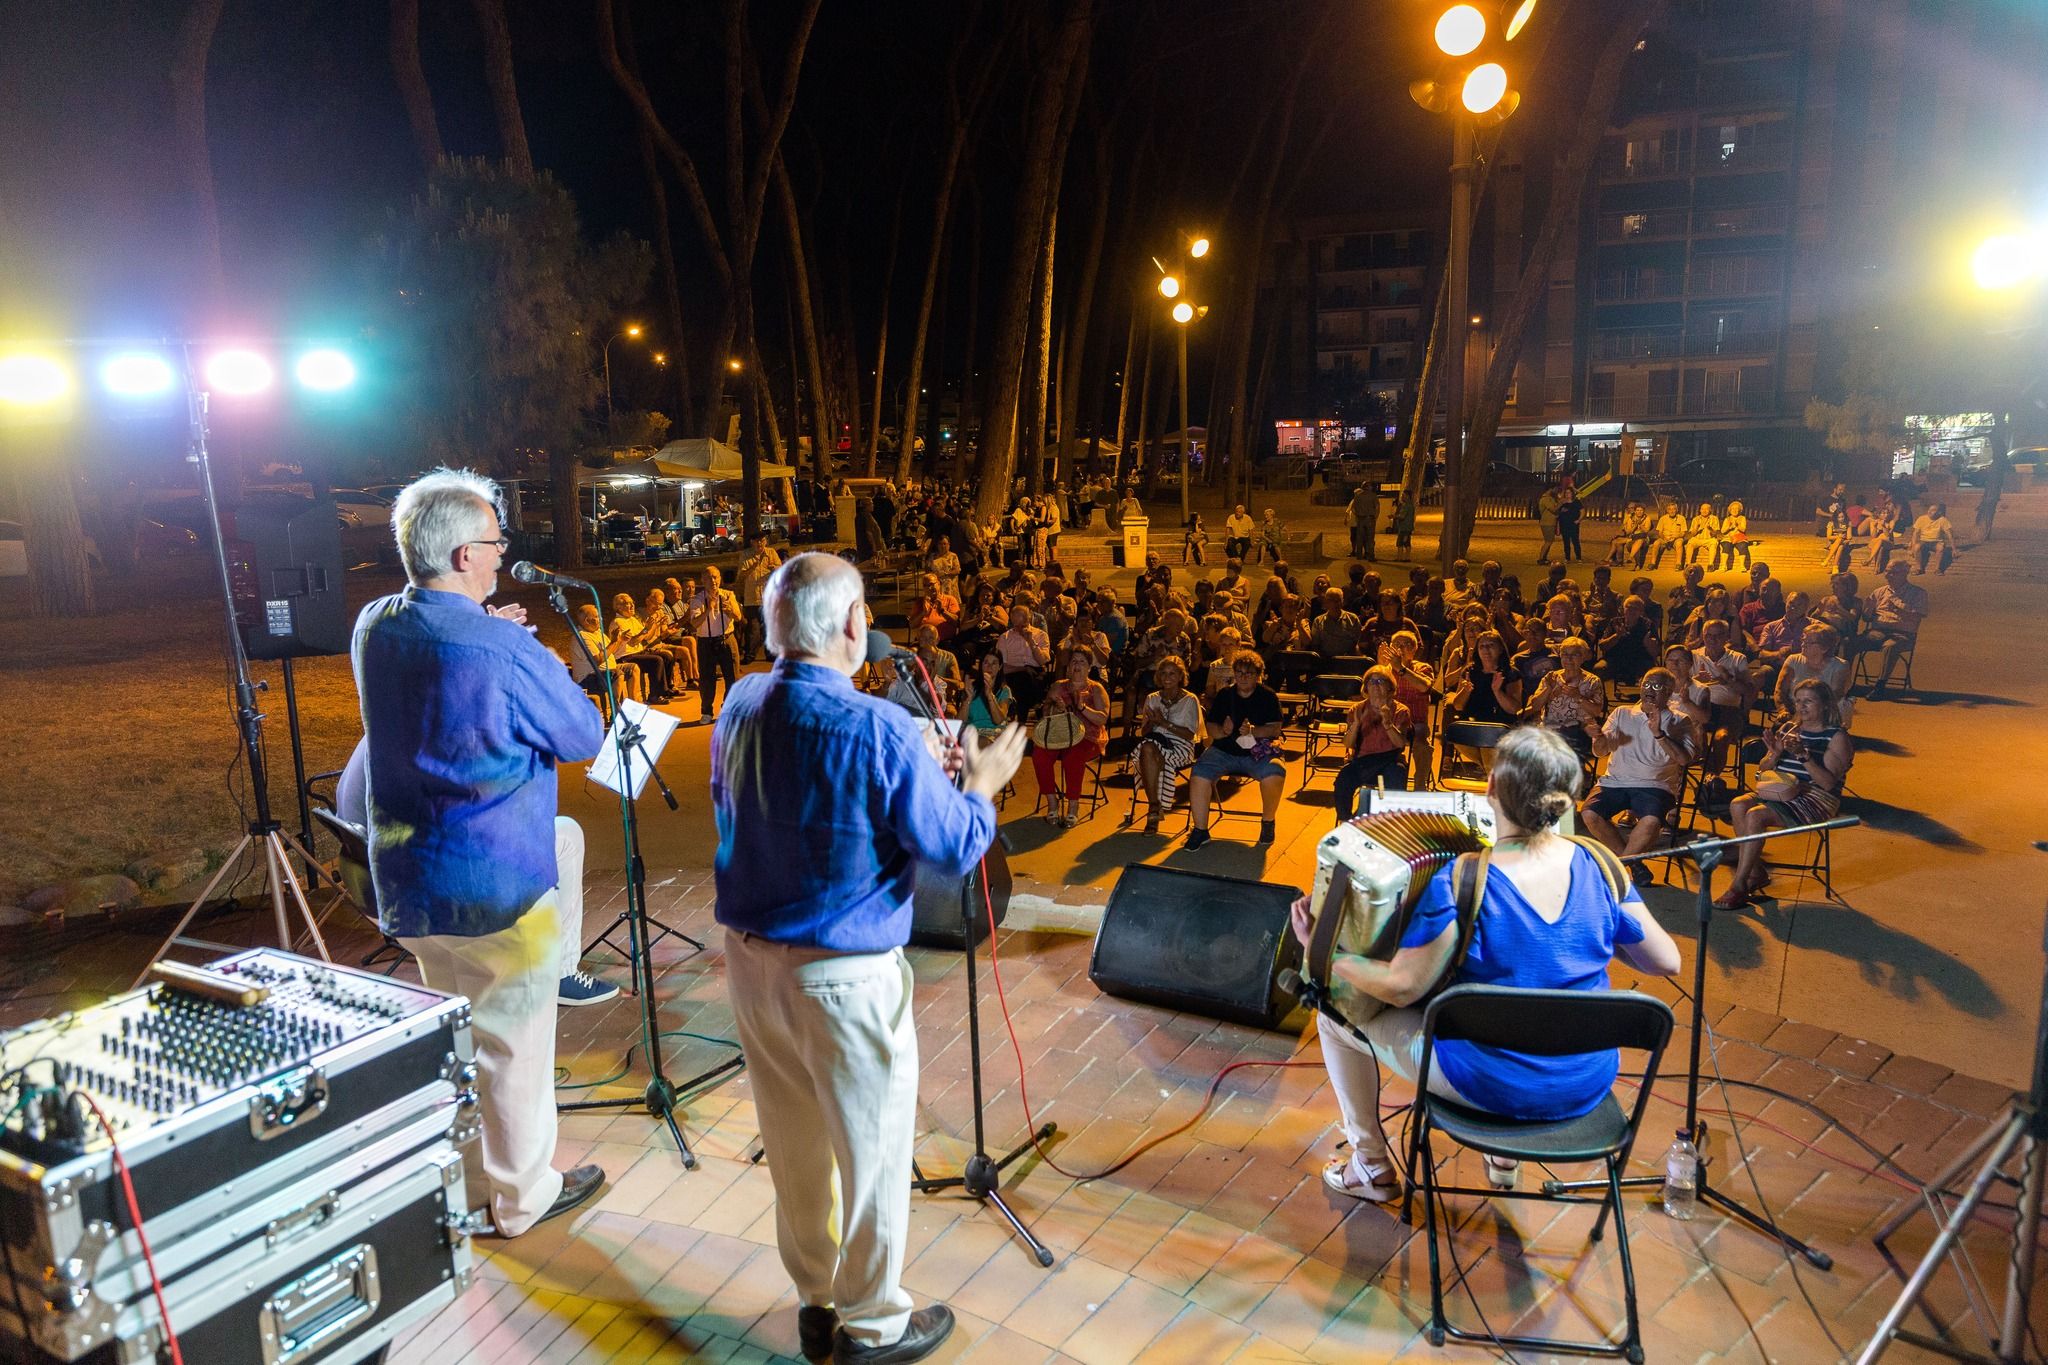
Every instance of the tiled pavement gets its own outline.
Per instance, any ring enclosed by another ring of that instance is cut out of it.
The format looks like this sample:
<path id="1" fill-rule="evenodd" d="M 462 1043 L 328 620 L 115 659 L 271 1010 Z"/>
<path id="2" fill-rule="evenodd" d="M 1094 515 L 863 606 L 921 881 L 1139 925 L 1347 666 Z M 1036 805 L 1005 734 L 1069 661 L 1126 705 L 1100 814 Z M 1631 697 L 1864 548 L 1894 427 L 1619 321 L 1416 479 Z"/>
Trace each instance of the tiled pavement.
<path id="1" fill-rule="evenodd" d="M 1103 997 L 1087 979 L 1088 939 L 1072 935 L 1005 932 L 1002 976 L 1038 1115 L 1061 1125 L 1052 1152 L 1069 1170 L 1094 1170 L 1196 1113 L 1212 1076 L 1231 1061 L 1312 1063 L 1233 1071 L 1202 1122 L 1103 1180 L 1076 1184 L 1033 1157 L 1011 1168 L 1005 1193 L 1059 1257 L 1043 1271 L 1008 1236 L 998 1217 L 961 1198 L 914 1196 L 905 1282 L 917 1297 L 949 1300 L 963 1324 L 938 1361 L 1224 1362 L 1478 1358 L 1476 1347 L 1431 1348 L 1419 1333 L 1427 1310 L 1426 1242 L 1387 1211 L 1328 1195 L 1317 1174 L 1336 1137 L 1315 1043 Z M 1736 1008 L 1714 1018 L 1719 1085 L 1703 1094 L 1719 1185 L 1748 1204 L 1762 1204 L 1836 1259 L 1833 1272 L 1791 1267 L 1773 1244 L 1709 1211 L 1682 1225 L 1639 1199 L 1628 1224 L 1652 1361 L 1826 1361 L 1865 1338 L 1898 1285 L 1868 1235 L 1905 1190 L 1879 1175 L 1858 1137 L 1918 1176 L 1930 1174 L 1978 1132 L 2006 1098 L 1999 1088 L 1793 1021 Z M 781 1359 L 795 1355 L 794 1301 L 774 1249 L 769 1173 L 748 1161 L 758 1132 L 744 1075 L 691 1102 L 684 1127 L 702 1166 L 685 1174 L 662 1127 L 643 1113 L 565 1116 L 560 1161 L 600 1161 L 612 1184 L 587 1212 L 491 1249 L 477 1286 L 392 1353 L 399 1365 Z M 1475 1322 L 1474 1301 L 1495 1330 L 1597 1332 L 1620 1320 L 1614 1238 L 1589 1246 L 1590 1211 L 1529 1204 L 1456 1206 L 1455 1250 L 1472 1290 L 1451 1300 L 1453 1318 Z M 914 949 L 923 1065 L 918 1155 L 927 1172 L 956 1170 L 971 1134 L 963 958 Z M 154 941 L 142 932 L 97 931 L 27 942 L 0 1003 L 0 1021 L 19 1023 L 124 983 Z M 700 957 L 673 939 L 657 948 L 662 1028 L 730 1037 L 708 883 L 684 877 L 654 893 L 654 914 L 711 942 Z M 638 1025 L 632 1000 L 563 1014 L 561 1059 L 574 1083 L 612 1074 Z M 1024 1130 L 1016 1061 L 985 989 L 990 1145 L 1006 1149 Z M 1682 1077 L 1660 1083 L 1638 1170 L 1655 1168 L 1683 1097 Z M 694 1076 L 726 1053 L 718 1045 L 676 1036 L 666 1050 L 672 1078 Z M 1967 1239 L 1994 1294 L 2002 1288 L 2005 1233 L 1987 1226 Z M 1944 1323 L 1963 1313 L 1959 1281 L 1945 1272 L 1930 1302 Z M 592 885 L 588 919 L 599 926 L 623 897 L 617 882 Z M 1837 1128 L 1793 1101 L 1733 1084 L 1750 1080 L 1810 1101 L 1842 1122 Z M 1914 1258 L 1932 1236 L 1921 1217 L 1893 1243 Z M 1744 1163 L 1730 1140 L 1725 1107 L 1743 1116 Z M 596 1095 L 636 1092 L 639 1071 Z M 590 962 L 609 976 L 619 965 L 600 948 Z M 1682 1070 L 1687 1037 L 1679 1035 L 1668 1067 Z M 1888 1359 L 1924 1358 L 1898 1345 Z"/>

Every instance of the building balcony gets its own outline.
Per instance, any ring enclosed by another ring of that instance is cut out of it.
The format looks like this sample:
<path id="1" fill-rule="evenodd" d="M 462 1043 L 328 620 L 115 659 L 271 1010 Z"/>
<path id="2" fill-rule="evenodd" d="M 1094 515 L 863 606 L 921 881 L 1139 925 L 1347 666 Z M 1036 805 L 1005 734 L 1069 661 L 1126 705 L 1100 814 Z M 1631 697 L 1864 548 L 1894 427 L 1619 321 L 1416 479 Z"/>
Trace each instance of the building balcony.
<path id="1" fill-rule="evenodd" d="M 1668 327 L 1604 330 L 1596 332 L 1593 337 L 1592 358 L 1597 361 L 1627 361 L 1678 357 L 1683 351 L 1681 328 Z"/>
<path id="2" fill-rule="evenodd" d="M 1687 284 L 1687 294 L 1694 298 L 1720 298 L 1777 295 L 1783 288 L 1783 264 L 1775 257 L 1732 256 L 1728 257 L 1704 256 L 1695 259 Z"/>
<path id="3" fill-rule="evenodd" d="M 1790 220 L 1790 205 L 1778 204 L 1737 205 L 1693 209 L 1691 229 L 1695 237 L 1736 237 L 1748 235 L 1781 235 L 1787 230 Z"/>
<path id="4" fill-rule="evenodd" d="M 1725 416 L 1770 414 L 1776 411 L 1776 395 L 1767 389 L 1732 393 L 1687 392 L 1683 406 L 1684 414 L 1690 416 Z"/>
<path id="5" fill-rule="evenodd" d="M 1675 300 L 1680 297 L 1684 288 L 1683 273 L 1675 270 L 1643 270 L 1632 272 L 1600 275 L 1595 284 L 1595 300 L 1600 303 Z"/>
<path id="6" fill-rule="evenodd" d="M 1603 181 L 1616 182 L 1630 182 L 1682 176 L 1688 172 L 1688 160 L 1681 152 L 1668 151 L 1657 155 L 1630 157 L 1615 153 L 1604 154 L 1599 161 L 1598 174 Z"/>
<path id="7" fill-rule="evenodd" d="M 1775 331 L 1730 331 L 1697 330 L 1686 333 L 1683 354 L 1693 357 L 1763 355 L 1776 354 L 1780 335 Z"/>
<path id="8" fill-rule="evenodd" d="M 1624 397 L 1610 396 L 1589 396 L 1585 401 L 1586 416 L 1627 420 L 1656 417 L 1669 417 L 1678 415 L 1678 404 L 1675 394 L 1653 394 Z"/>
<path id="9" fill-rule="evenodd" d="M 1694 158 L 1695 174 L 1746 173 L 1764 171 L 1783 170 L 1790 164 L 1791 148 L 1789 137 L 1751 144 L 1724 144 L 1713 142 L 1711 127 L 1702 127 L 1700 134 L 1701 141 Z"/>
<path id="10" fill-rule="evenodd" d="M 1604 244 L 1677 239 L 1686 235 L 1688 223 L 1687 211 L 1681 208 L 1601 213 L 1597 218 L 1596 228 L 1598 242 Z"/>

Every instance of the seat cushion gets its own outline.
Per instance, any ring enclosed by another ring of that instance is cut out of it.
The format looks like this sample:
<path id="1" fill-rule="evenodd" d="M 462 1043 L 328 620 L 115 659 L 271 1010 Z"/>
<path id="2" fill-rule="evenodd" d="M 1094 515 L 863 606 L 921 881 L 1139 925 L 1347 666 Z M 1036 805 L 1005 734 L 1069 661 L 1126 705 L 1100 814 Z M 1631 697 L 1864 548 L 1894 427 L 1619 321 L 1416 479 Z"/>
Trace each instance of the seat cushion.
<path id="1" fill-rule="evenodd" d="M 1435 1096 L 1423 1097 L 1432 1126 L 1465 1146 L 1498 1156 L 1548 1162 L 1586 1162 L 1599 1160 L 1620 1150 L 1629 1137 L 1626 1115 L 1611 1092 L 1588 1114 L 1569 1120 L 1521 1121 L 1459 1105 Z"/>

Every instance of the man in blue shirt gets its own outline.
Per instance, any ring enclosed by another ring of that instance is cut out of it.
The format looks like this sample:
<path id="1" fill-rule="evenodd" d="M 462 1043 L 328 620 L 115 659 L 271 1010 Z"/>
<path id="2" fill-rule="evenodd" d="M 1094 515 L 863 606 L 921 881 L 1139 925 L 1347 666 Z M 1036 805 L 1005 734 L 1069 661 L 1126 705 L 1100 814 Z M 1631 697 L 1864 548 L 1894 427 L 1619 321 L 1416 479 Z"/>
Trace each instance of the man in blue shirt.
<path id="1" fill-rule="evenodd" d="M 399 494 L 392 521 L 410 587 L 365 606 L 355 626 L 352 653 L 365 730 L 371 871 L 382 927 L 416 956 L 428 986 L 469 997 L 483 1104 L 483 1137 L 466 1170 L 471 1208 L 488 1207 L 497 1234 L 510 1237 L 580 1204 L 601 1187 L 605 1173 L 594 1165 L 557 1173 L 553 1077 L 556 1001 L 567 964 L 561 961 L 554 828 L 558 763 L 594 757 L 604 734 L 595 710 L 561 664 L 526 628 L 523 607 L 486 608 L 508 543 L 499 527 L 497 486 L 473 473 L 441 469 L 424 476 Z"/>
<path id="2" fill-rule="evenodd" d="M 767 637 L 776 666 L 733 685 L 713 735 L 711 784 L 718 830 L 716 919 L 724 926 L 730 999 L 748 1062 L 776 1196 L 778 1248 L 800 1296 L 799 1328 L 806 1356 L 875 1365 L 918 1360 L 935 1350 L 952 1329 L 952 1312 L 939 1303 L 914 1312 L 899 1282 L 907 1227 L 918 1061 L 906 943 L 918 861 L 963 877 L 989 847 L 996 829 L 993 802 L 1019 766 L 1026 735 L 1013 725 L 982 749 L 971 731 L 940 762 L 904 709 L 857 692 L 849 681 L 865 660 L 868 633 L 860 576 L 837 557 L 807 552 L 776 570 L 763 597 Z M 947 768 L 965 774 L 957 790 Z"/>

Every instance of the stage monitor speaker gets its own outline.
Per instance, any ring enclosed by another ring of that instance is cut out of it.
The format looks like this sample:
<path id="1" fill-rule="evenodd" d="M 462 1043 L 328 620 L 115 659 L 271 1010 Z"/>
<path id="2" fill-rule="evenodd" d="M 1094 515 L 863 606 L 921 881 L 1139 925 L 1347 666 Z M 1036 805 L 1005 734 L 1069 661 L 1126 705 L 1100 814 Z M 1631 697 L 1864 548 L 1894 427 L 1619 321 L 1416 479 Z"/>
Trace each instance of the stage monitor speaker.
<path id="1" fill-rule="evenodd" d="M 350 650 L 352 623 L 346 608 L 339 523 L 334 503 L 294 494 L 255 492 L 232 509 L 232 522 L 224 522 L 236 616 L 246 652 L 253 659 L 269 660 L 344 654 Z"/>
<path id="2" fill-rule="evenodd" d="M 1300 964 L 1300 947 L 1288 927 L 1290 903 L 1303 893 L 1297 888 L 1139 864 L 1127 865 L 1107 904 L 1091 957 L 1089 978 L 1104 993 L 1268 1029 L 1279 1027 L 1295 1003 L 1277 982 L 1282 969 Z"/>
<path id="3" fill-rule="evenodd" d="M 910 941 L 919 946 L 965 951 L 967 934 L 961 908 L 963 883 L 969 879 L 945 876 L 928 865 L 919 862 L 913 904 L 913 919 Z M 1000 839 L 992 844 L 983 861 L 989 880 L 989 892 L 998 927 L 1004 922 L 1012 890 L 1012 876 Z M 972 890 L 974 941 L 978 946 L 988 938 L 987 908 L 983 903 L 979 887 Z"/>

